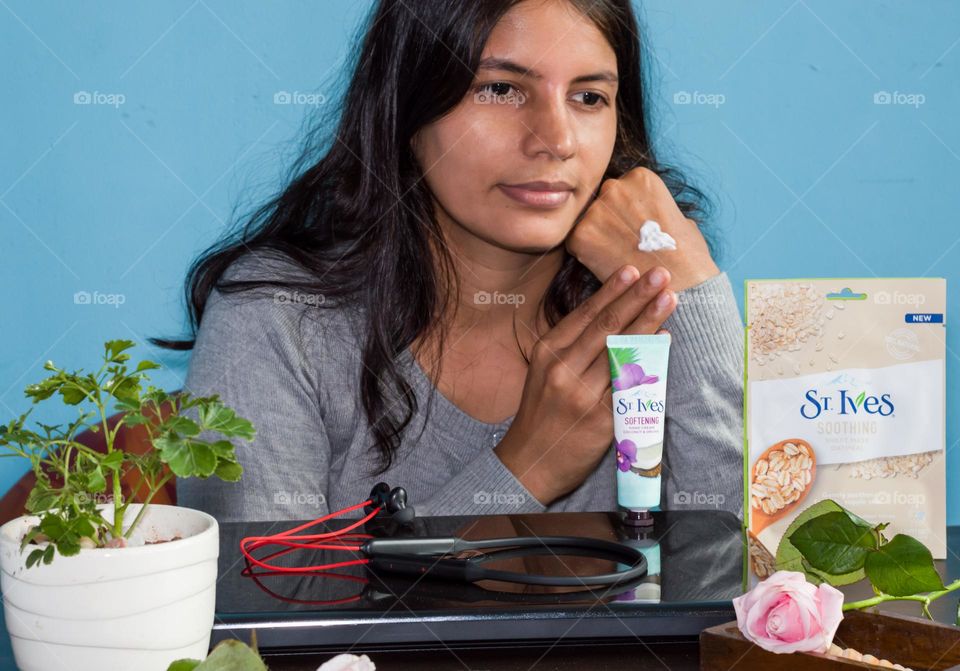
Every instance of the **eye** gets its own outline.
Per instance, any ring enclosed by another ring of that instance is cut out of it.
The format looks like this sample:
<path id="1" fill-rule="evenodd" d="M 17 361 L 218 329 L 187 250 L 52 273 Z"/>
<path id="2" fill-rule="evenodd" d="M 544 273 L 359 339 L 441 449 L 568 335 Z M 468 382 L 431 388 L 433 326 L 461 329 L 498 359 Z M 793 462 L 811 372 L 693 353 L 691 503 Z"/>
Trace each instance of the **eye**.
<path id="1" fill-rule="evenodd" d="M 512 90 L 516 90 L 513 85 L 505 82 L 491 82 L 493 83 L 484 84 L 476 88 L 476 92 L 487 91 L 496 96 L 505 96 Z"/>
<path id="2" fill-rule="evenodd" d="M 598 102 L 602 104 L 602 106 L 609 106 L 609 103 L 605 97 L 595 92 L 589 91 L 584 91 L 575 95 L 582 95 L 587 97 L 583 102 L 588 107 L 599 107 Z M 594 100 L 594 102 L 589 102 L 590 100 Z"/>

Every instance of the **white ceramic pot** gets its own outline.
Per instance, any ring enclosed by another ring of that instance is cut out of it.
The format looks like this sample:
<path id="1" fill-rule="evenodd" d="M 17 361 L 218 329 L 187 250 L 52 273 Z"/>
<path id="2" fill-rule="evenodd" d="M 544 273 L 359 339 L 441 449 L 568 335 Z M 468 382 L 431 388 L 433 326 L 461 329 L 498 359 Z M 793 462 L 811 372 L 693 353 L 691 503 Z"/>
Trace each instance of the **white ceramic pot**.
<path id="1" fill-rule="evenodd" d="M 181 658 L 205 659 L 208 651 L 214 615 L 219 539 L 217 520 L 205 513 L 182 507 L 151 504 L 138 525 L 147 544 L 179 536 L 179 540 L 119 549 L 82 549 L 78 555 L 66 557 L 57 554 L 49 565 L 40 564 L 26 569 L 30 546 L 21 554 L 18 546 L 28 528 L 37 522 L 37 516 L 22 516 L 0 526 L 0 579 L 6 623 L 17 665 L 23 671 L 133 669 L 140 671 L 165 671 L 172 661 Z M 131 503 L 125 514 L 125 526 L 132 522 L 142 505 Z M 112 505 L 99 506 L 105 518 L 112 521 Z"/>

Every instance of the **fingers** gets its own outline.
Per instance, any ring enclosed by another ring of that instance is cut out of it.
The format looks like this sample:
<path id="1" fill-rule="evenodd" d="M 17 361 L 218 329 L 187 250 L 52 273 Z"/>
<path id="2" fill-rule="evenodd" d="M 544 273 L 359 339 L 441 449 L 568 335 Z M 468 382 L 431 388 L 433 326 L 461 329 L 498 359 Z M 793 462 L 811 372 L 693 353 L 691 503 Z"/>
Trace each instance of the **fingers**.
<path id="1" fill-rule="evenodd" d="M 649 309 L 645 309 L 623 331 L 624 334 L 651 334 L 666 330 L 660 328 L 662 324 L 677 306 L 677 298 L 675 293 L 667 289 L 658 294 Z"/>
<path id="2" fill-rule="evenodd" d="M 654 333 L 673 310 L 676 304 L 676 295 L 667 288 L 670 280 L 670 273 L 663 268 L 655 267 L 613 300 L 600 309 L 574 342 L 564 351 L 564 358 L 568 366 L 577 373 L 586 373 L 598 357 L 606 357 L 606 337 L 611 334 Z"/>
<path id="3" fill-rule="evenodd" d="M 585 387 L 592 390 L 602 390 L 603 397 L 602 401 L 607 402 L 611 393 L 611 383 L 609 357 L 605 347 L 593 361 L 588 369 L 580 376 L 580 380 Z M 631 325 L 628 329 L 623 330 L 624 334 L 654 333 L 651 327 Z M 667 329 L 657 328 L 655 332 L 658 335 L 672 335 Z M 666 319 L 675 307 L 675 300 L 673 305 L 661 319 Z M 638 323 L 642 317 L 637 319 Z"/>
<path id="4" fill-rule="evenodd" d="M 625 265 L 612 274 L 594 294 L 567 315 L 540 340 L 555 352 L 568 347 L 573 344 L 583 331 L 605 307 L 622 294 L 640 277 L 639 271 L 633 265 Z"/>

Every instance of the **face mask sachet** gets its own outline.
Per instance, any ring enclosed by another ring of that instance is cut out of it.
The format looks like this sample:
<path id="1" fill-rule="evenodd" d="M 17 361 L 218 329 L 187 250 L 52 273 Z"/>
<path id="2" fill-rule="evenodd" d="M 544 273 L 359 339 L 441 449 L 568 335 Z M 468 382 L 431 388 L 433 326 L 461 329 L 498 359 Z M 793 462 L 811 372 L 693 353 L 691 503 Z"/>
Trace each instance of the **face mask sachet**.
<path id="1" fill-rule="evenodd" d="M 828 498 L 872 523 L 891 522 L 885 535 L 909 534 L 928 546 L 936 559 L 946 557 L 945 399 L 945 279 L 832 279 L 748 280 L 745 286 L 746 322 L 745 447 L 745 510 L 752 574 L 761 579 L 776 570 L 778 544 L 789 526 L 806 507 Z"/>

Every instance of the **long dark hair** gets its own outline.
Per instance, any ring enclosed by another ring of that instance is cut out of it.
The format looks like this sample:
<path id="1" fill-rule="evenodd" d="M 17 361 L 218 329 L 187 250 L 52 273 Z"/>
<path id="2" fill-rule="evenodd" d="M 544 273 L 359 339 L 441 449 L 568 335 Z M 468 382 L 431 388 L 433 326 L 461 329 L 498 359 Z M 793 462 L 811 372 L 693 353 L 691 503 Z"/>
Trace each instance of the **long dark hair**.
<path id="1" fill-rule="evenodd" d="M 185 290 L 191 333 L 195 336 L 212 288 L 228 294 L 268 286 L 325 296 L 319 307 L 336 307 L 350 300 L 365 316 L 360 393 L 384 471 L 391 465 L 404 430 L 418 409 L 415 394 L 394 360 L 418 338 L 435 335 L 442 353 L 445 327 L 437 317 L 458 293 L 457 275 L 445 246 L 431 243 L 444 238 L 434 215 L 432 197 L 410 147 L 410 137 L 457 105 L 470 89 L 487 38 L 501 17 L 521 0 L 438 2 L 431 0 L 380 0 L 371 13 L 330 141 L 319 126 L 308 133 L 304 149 L 291 170 L 288 185 L 250 215 L 240 229 L 204 251 L 189 269 Z M 656 171 L 667 184 L 685 215 L 702 225 L 708 205 L 704 194 L 655 158 L 650 135 L 639 26 L 629 0 L 567 0 L 597 25 L 616 53 L 620 81 L 616 97 L 618 128 L 613 155 L 603 179 L 619 177 L 638 165 Z M 544 296 L 542 307 L 551 327 L 601 286 L 600 280 L 568 253 Z M 222 276 L 231 263 L 250 251 L 282 254 L 307 271 L 307 280 L 225 281 Z M 189 350 L 196 338 L 188 340 L 150 339 L 153 344 L 170 349 Z M 403 418 L 394 417 L 389 385 L 406 406 Z"/>

